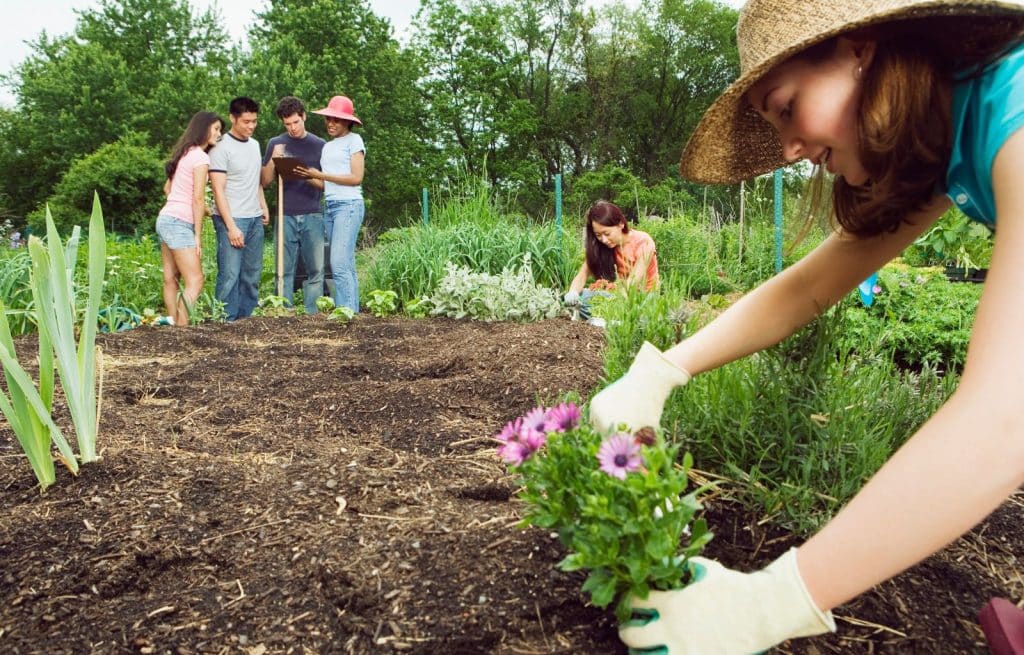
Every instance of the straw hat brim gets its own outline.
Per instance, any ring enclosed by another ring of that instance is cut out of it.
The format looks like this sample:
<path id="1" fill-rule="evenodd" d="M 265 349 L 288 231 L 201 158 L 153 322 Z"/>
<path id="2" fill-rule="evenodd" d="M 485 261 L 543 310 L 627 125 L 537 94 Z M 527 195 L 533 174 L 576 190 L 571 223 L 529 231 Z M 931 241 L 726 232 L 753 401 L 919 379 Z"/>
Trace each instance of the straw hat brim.
<path id="1" fill-rule="evenodd" d="M 683 178 L 694 182 L 712 184 L 736 183 L 788 165 L 774 129 L 756 111 L 744 97 L 750 87 L 773 68 L 808 47 L 847 32 L 890 21 L 937 16 L 991 17 L 997 15 L 1024 14 L 1024 5 L 1020 2 L 995 2 L 988 0 L 926 0 L 920 2 L 908 3 L 875 13 L 822 32 L 810 35 L 746 71 L 711 104 L 685 146 L 680 163 L 680 173 Z"/>

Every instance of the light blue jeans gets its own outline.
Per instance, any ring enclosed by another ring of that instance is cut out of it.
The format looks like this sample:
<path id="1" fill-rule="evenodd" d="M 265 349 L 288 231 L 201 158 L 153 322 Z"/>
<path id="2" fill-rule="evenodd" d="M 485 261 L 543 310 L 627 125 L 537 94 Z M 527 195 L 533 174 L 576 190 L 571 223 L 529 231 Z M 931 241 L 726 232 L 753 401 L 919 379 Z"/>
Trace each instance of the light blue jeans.
<path id="1" fill-rule="evenodd" d="M 290 306 L 293 301 L 297 257 L 301 255 L 307 276 L 303 284 L 304 307 L 307 314 L 317 314 L 316 301 L 323 293 L 325 225 L 323 215 L 319 212 L 295 215 L 283 215 L 284 226 L 283 263 L 282 283 L 284 295 Z"/>
<path id="2" fill-rule="evenodd" d="M 355 250 L 360 229 L 364 219 L 365 207 L 363 200 L 329 200 L 325 203 L 325 229 L 330 239 L 330 263 L 334 287 L 334 301 L 336 306 L 347 306 L 355 312 L 359 312 L 359 292 L 355 261 Z"/>
<path id="3" fill-rule="evenodd" d="M 264 229 L 261 216 L 251 217 L 234 217 L 235 224 L 243 234 L 245 244 L 243 248 L 234 248 L 228 240 L 226 224 L 220 216 L 214 214 L 213 221 L 216 234 L 218 270 L 215 287 L 215 297 L 225 304 L 226 319 L 232 321 L 250 316 L 258 304 L 259 283 L 262 271 L 263 257 Z"/>

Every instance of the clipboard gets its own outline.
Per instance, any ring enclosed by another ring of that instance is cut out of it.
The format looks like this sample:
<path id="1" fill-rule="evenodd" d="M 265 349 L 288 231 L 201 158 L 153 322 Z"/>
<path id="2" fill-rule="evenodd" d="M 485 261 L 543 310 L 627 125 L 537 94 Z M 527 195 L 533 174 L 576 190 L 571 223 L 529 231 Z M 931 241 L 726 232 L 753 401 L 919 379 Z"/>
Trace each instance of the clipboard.
<path id="1" fill-rule="evenodd" d="M 307 179 L 300 176 L 295 173 L 295 167 L 304 166 L 303 161 L 295 157 L 279 156 L 281 157 L 272 157 L 275 167 L 276 174 L 280 175 L 283 179 L 292 180 L 296 180 Z"/>

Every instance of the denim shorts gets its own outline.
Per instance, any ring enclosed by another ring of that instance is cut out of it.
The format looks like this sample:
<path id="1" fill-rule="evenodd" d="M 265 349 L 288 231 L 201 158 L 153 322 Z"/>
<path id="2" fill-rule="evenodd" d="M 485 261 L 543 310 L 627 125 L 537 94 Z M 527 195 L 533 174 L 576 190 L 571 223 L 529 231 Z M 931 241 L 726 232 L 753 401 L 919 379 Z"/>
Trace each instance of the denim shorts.
<path id="1" fill-rule="evenodd" d="M 156 230 L 161 242 L 165 243 L 171 250 L 190 248 L 196 248 L 196 242 L 194 225 L 178 218 L 165 215 L 159 215 L 156 222 Z"/>

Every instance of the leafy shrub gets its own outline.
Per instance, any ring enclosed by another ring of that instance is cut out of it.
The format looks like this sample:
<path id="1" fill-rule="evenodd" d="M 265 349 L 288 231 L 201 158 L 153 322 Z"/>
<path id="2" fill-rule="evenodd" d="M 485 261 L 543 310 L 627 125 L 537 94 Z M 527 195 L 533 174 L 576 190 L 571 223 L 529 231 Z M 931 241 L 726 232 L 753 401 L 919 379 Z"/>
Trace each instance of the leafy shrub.
<path id="1" fill-rule="evenodd" d="M 141 230 L 150 230 L 165 199 L 162 190 L 165 178 L 163 171 L 164 156 L 157 150 L 129 138 L 102 146 L 94 152 L 73 162 L 48 200 L 58 231 L 69 231 L 73 225 L 86 225 L 90 216 L 94 191 L 99 196 L 108 219 L 108 231 L 134 234 Z M 45 225 L 45 210 L 41 207 L 27 217 L 33 232 L 42 233 Z"/>
<path id="2" fill-rule="evenodd" d="M 949 282 L 938 268 L 914 268 L 898 262 L 887 266 L 879 272 L 879 284 L 882 288 L 870 308 L 857 304 L 847 310 L 847 330 L 842 339 L 848 348 L 890 353 L 897 363 L 913 368 L 928 366 L 957 371 L 963 367 L 975 313 L 984 285 Z"/>
<path id="3" fill-rule="evenodd" d="M 446 265 L 447 273 L 438 286 L 436 291 L 429 299 L 433 315 L 442 315 L 460 319 L 467 318 L 489 321 L 510 321 L 526 322 L 555 317 L 561 313 L 562 306 L 557 293 L 553 289 L 541 286 L 534 282 L 529 252 L 522 256 L 522 266 L 516 271 L 506 267 L 500 275 L 471 271 L 468 267 L 456 265 L 450 262 Z"/>
<path id="4" fill-rule="evenodd" d="M 991 260 L 992 247 L 991 230 L 986 226 L 970 219 L 958 209 L 954 208 L 949 211 L 927 232 L 916 240 L 904 256 L 910 264 L 919 266 L 951 264 L 959 268 L 987 268 Z"/>
<path id="5" fill-rule="evenodd" d="M 369 298 L 366 303 L 368 309 L 377 317 L 387 317 L 397 312 L 397 293 L 391 290 L 387 290 L 375 289 L 369 293 Z"/>

